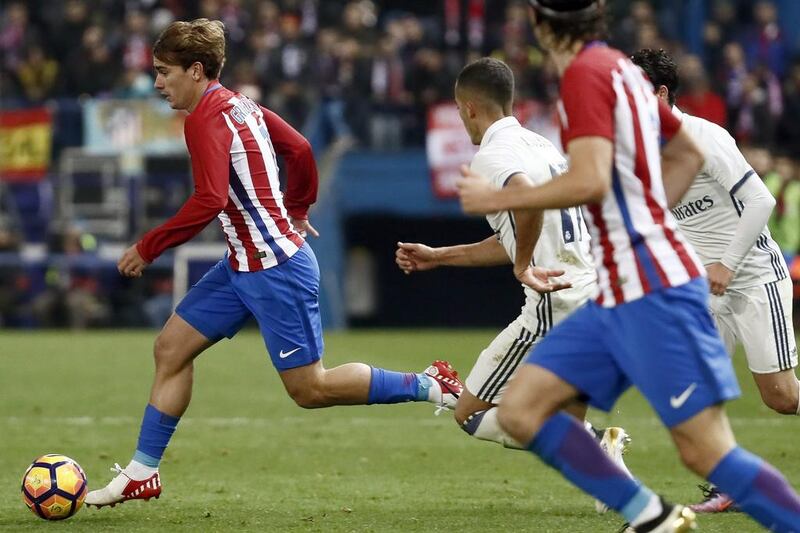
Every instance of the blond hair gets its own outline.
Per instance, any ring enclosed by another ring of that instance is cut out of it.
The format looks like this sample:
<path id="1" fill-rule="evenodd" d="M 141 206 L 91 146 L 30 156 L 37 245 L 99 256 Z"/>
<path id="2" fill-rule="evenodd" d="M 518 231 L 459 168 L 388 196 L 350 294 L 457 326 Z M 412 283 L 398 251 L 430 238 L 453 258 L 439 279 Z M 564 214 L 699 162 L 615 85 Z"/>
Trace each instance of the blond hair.
<path id="1" fill-rule="evenodd" d="M 154 45 L 153 54 L 159 60 L 172 65 L 179 65 L 185 70 L 198 61 L 203 67 L 205 76 L 209 79 L 214 79 L 218 78 L 225 60 L 225 46 L 224 25 L 221 21 L 204 18 L 187 21 L 176 21 L 170 24 L 160 35 Z"/>

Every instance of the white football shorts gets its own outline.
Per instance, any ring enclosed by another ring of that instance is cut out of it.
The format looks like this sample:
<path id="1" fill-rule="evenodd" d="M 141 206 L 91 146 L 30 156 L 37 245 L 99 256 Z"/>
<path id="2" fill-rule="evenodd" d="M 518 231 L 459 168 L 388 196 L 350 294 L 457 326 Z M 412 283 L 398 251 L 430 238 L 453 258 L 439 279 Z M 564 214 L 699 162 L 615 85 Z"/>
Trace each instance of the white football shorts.
<path id="1" fill-rule="evenodd" d="M 710 296 L 710 308 L 721 336 L 729 353 L 733 355 L 737 341 L 743 345 L 749 368 L 753 373 L 766 374 L 795 368 L 798 363 L 798 357 L 792 319 L 792 294 L 793 288 L 791 279 L 785 279 L 744 289 L 729 290 L 723 296 Z"/>

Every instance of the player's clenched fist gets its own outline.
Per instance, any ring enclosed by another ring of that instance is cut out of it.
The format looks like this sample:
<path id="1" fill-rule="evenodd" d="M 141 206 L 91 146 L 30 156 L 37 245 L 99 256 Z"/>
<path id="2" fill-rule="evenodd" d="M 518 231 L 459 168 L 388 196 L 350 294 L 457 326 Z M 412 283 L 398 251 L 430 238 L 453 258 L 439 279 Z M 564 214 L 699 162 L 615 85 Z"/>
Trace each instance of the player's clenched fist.
<path id="1" fill-rule="evenodd" d="M 465 165 L 461 165 L 461 172 L 463 178 L 456 181 L 462 209 L 465 213 L 472 214 L 487 214 L 497 212 L 498 210 L 494 203 L 494 197 L 497 191 L 488 179 L 475 173 Z"/>
<path id="2" fill-rule="evenodd" d="M 406 274 L 416 271 L 430 270 L 439 266 L 436 250 L 423 244 L 397 242 L 396 261 L 399 268 Z"/>

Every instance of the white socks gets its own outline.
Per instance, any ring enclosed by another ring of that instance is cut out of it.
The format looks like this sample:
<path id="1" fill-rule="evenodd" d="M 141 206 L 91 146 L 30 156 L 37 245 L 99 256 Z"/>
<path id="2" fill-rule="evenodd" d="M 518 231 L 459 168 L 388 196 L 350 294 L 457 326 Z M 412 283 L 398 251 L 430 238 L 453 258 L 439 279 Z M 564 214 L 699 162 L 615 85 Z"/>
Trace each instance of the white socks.
<path id="1" fill-rule="evenodd" d="M 485 411 L 475 413 L 468 418 L 462 426 L 465 431 L 474 437 L 480 439 L 498 443 L 508 448 L 519 449 L 525 448 L 517 442 L 510 436 L 502 430 L 497 420 L 497 408 L 493 407 Z"/>
<path id="2" fill-rule="evenodd" d="M 663 507 L 660 499 L 657 494 L 652 494 L 649 501 L 645 507 L 639 514 L 636 519 L 631 522 L 631 526 L 635 528 L 640 525 L 656 518 L 662 513 Z"/>
<path id="3" fill-rule="evenodd" d="M 148 478 L 158 471 L 158 467 L 151 467 L 138 462 L 134 460 L 131 460 L 124 470 L 125 474 L 132 479 L 137 480 L 143 480 Z"/>

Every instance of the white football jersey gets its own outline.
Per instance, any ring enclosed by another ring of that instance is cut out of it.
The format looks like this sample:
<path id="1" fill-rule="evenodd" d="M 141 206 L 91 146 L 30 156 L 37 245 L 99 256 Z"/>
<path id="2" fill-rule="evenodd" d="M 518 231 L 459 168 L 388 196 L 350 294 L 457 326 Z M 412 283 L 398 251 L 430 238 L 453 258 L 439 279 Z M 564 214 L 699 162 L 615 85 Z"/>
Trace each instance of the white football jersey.
<path id="1" fill-rule="evenodd" d="M 525 287 L 526 301 L 522 311 L 522 321 L 529 331 L 542 335 L 596 292 L 596 275 L 591 257 L 589 241 L 590 237 L 579 207 L 560 210 L 548 210 L 544 212 L 542 230 L 534 250 L 533 264 L 538 266 L 565 270 L 563 278 L 572 284 L 572 288 L 544 295 Z M 472 160 L 471 170 L 490 179 L 497 188 L 503 188 L 511 176 L 518 173 L 524 174 L 537 186 L 566 170 L 567 162 L 557 149 L 546 139 L 522 127 L 515 117 L 506 117 L 492 124 L 484 134 L 479 150 Z M 486 216 L 489 223 L 513 263 L 516 252 L 516 227 L 513 215 L 509 210 Z"/>
<path id="2" fill-rule="evenodd" d="M 739 151 L 735 141 L 725 129 L 709 121 L 683 113 L 674 107 L 675 114 L 679 116 L 690 134 L 696 141 L 706 158 L 703 167 L 679 203 L 671 210 L 679 225 L 680 229 L 689 240 L 705 266 L 720 261 L 734 237 L 744 205 L 737 197 L 737 190 L 749 179 L 761 180 Z M 772 239 L 765 225 L 754 245 L 743 258 L 728 289 L 738 289 L 761 285 L 785 278 L 787 274 L 785 262 L 778 246 Z"/>

